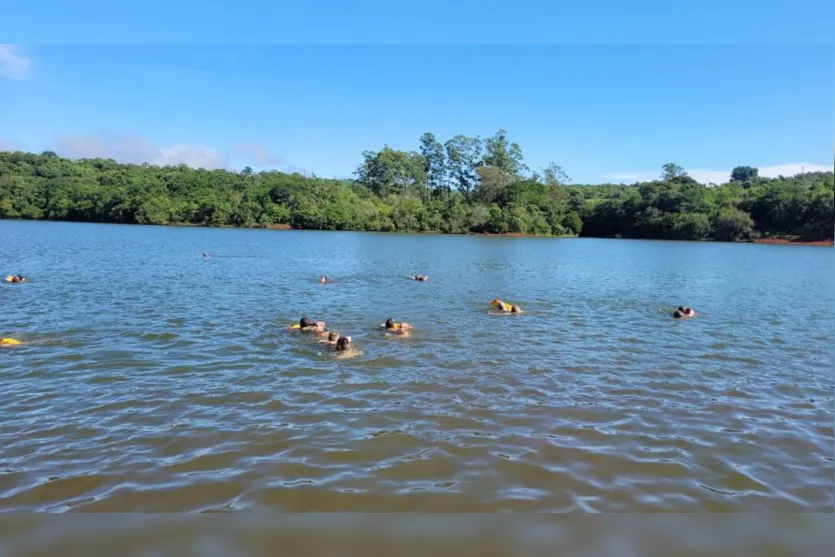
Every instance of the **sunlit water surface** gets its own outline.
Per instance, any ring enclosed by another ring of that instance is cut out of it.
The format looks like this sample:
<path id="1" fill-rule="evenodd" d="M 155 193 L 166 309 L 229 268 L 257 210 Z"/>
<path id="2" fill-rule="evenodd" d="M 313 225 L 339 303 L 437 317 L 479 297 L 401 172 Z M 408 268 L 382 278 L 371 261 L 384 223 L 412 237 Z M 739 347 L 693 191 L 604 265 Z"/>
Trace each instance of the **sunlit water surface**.
<path id="1" fill-rule="evenodd" d="M 0 272 L 29 274 L 31 284 L 0 284 L 0 336 L 18 338 L 26 344 L 0 351 L 0 509 L 8 511 L 226 511 L 264 507 L 288 511 L 831 511 L 833 507 L 833 338 L 835 331 L 835 261 L 831 248 L 702 243 L 384 235 L 380 234 L 178 228 L 0 221 Z M 337 361 L 310 337 L 284 331 L 304 313 L 353 338 L 360 355 Z M 417 327 L 411 338 L 386 337 L 378 327 L 390 315 Z M 523 315 L 493 316 L 487 309 L 496 296 L 523 306 Z M 680 323 L 669 316 L 679 303 L 694 307 L 699 316 Z M 430 275 L 428 283 L 407 280 L 415 272 Z M 316 282 L 322 273 L 333 279 L 327 286 Z"/>

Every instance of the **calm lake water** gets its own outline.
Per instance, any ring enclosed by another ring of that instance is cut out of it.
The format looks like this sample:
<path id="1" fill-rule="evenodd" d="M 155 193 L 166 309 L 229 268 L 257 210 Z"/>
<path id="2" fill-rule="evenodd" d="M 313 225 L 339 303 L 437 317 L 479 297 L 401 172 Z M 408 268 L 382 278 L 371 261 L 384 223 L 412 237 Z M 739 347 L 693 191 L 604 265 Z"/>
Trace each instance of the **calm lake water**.
<path id="1" fill-rule="evenodd" d="M 0 351 L 0 509 L 7 511 L 135 512 L 225 511 L 265 507 L 289 511 L 833 511 L 833 417 L 835 309 L 835 255 L 831 248 L 639 241 L 531 239 L 151 227 L 0 221 L 0 272 L 30 275 L 32 284 L 0 284 L 0 336 L 18 338 L 27 344 Z M 282 330 L 304 313 L 353 338 L 361 355 L 340 361 L 319 349 L 312 338 Z M 378 327 L 389 315 L 417 327 L 412 338 L 385 337 Z M 496 296 L 523 306 L 526 314 L 490 316 L 489 303 Z M 669 316 L 678 304 L 691 305 L 699 316 L 680 323 Z M 417 272 L 431 276 L 425 284 L 406 279 Z M 316 283 L 322 273 L 334 279 L 330 285 Z"/>

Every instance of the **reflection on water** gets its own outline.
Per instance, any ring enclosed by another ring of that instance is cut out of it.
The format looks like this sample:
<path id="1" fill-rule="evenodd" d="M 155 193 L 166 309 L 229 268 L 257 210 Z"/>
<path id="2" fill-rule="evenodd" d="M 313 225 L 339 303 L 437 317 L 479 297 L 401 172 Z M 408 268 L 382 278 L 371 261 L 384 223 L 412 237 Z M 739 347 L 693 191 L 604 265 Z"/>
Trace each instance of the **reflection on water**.
<path id="1" fill-rule="evenodd" d="M 5 394 L 0 426 L 0 509 L 9 510 L 108 512 L 151 511 L 228 511 L 262 506 L 291 511 L 409 511 L 584 510 L 617 511 L 831 511 L 833 503 L 833 250 L 827 248 L 663 242 L 522 239 L 142 227 L 1 221 L 0 272 L 20 272 L 34 278 L 32 284 L 0 286 L 1 336 L 23 339 L 29 344 L 0 351 L 0 387 Z M 283 330 L 304 313 L 353 338 L 360 356 L 341 361 L 310 337 Z M 417 327 L 408 339 L 384 335 L 379 326 L 389 315 Z M 523 315 L 491 317 L 488 303 L 497 296 L 523 306 Z M 699 316 L 681 322 L 669 317 L 679 303 L 695 308 Z M 433 277 L 425 283 L 407 279 L 418 272 Z M 321 274 L 333 279 L 332 284 L 318 284 Z"/>

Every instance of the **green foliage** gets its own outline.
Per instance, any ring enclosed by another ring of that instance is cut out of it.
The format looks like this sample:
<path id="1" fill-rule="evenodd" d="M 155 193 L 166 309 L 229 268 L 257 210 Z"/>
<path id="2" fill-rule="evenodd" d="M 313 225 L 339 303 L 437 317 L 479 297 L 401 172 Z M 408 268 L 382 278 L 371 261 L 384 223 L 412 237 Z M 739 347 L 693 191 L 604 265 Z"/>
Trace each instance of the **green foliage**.
<path id="1" fill-rule="evenodd" d="M 445 144 L 449 171 L 455 187 L 469 200 L 470 194 L 477 185 L 479 180 L 477 169 L 482 164 L 482 144 L 479 138 L 474 138 L 458 135 Z"/>
<path id="2" fill-rule="evenodd" d="M 527 167 L 522 163 L 523 157 L 522 151 L 520 147 L 517 143 L 509 143 L 506 130 L 500 129 L 493 137 L 487 138 L 484 142 L 484 155 L 481 163 L 482 165 L 496 168 L 503 173 L 518 179 L 527 171 Z"/>
<path id="3" fill-rule="evenodd" d="M 699 184 L 674 163 L 664 164 L 664 179 L 632 185 L 565 185 L 569 180 L 563 168 L 553 163 L 539 173 L 528 173 L 519 145 L 510 141 L 505 130 L 485 140 L 459 135 L 443 144 L 428 132 L 420 138 L 420 151 L 398 151 L 389 147 L 364 153 L 355 180 L 331 180 L 272 171 L 264 172 L 191 169 L 185 165 L 158 167 L 145 164 L 122 164 L 106 159 L 67 160 L 49 152 L 38 155 L 20 152 L 0 152 L 0 218 L 37 219 L 146 224 L 186 224 L 241 227 L 283 225 L 301 229 L 385 231 L 390 232 L 507 233 L 665 239 L 738 241 L 759 237 L 798 237 L 810 240 L 830 239 L 835 233 L 835 195 L 833 173 L 807 173 L 788 178 L 759 178 L 755 167 L 735 167 L 728 184 L 712 187 Z"/>
<path id="4" fill-rule="evenodd" d="M 359 184 L 363 185 L 378 196 L 384 197 L 390 194 L 412 194 L 423 198 L 426 181 L 427 162 L 424 156 L 415 152 L 396 151 L 386 146 L 379 152 L 367 151 L 363 153 L 364 161 L 355 173 Z"/>
<path id="5" fill-rule="evenodd" d="M 724 209 L 713 215 L 712 222 L 714 237 L 719 240 L 731 242 L 749 238 L 753 230 L 754 221 L 746 212 L 736 209 Z"/>
<path id="6" fill-rule="evenodd" d="M 737 180 L 721 186 L 709 187 L 697 183 L 685 176 L 677 176 L 669 180 L 643 183 L 612 194 L 600 201 L 588 204 L 583 212 L 582 236 L 662 239 L 740 241 L 758 236 L 773 237 L 798 237 L 811 240 L 832 239 L 835 226 L 834 195 L 832 173 L 808 173 L 789 178 L 757 178 L 755 185 L 745 188 Z"/>
<path id="7" fill-rule="evenodd" d="M 583 222 L 577 211 L 573 211 L 567 214 L 566 214 L 561 225 L 572 234 L 579 235 L 582 230 Z"/>
<path id="8" fill-rule="evenodd" d="M 686 173 L 683 167 L 680 166 L 673 162 L 669 162 L 662 166 L 662 174 L 661 179 L 667 181 L 672 180 L 675 178 L 686 176 Z"/>
<path id="9" fill-rule="evenodd" d="M 736 166 L 732 171 L 730 179 L 733 181 L 748 182 L 758 177 L 758 169 L 750 166 Z"/>

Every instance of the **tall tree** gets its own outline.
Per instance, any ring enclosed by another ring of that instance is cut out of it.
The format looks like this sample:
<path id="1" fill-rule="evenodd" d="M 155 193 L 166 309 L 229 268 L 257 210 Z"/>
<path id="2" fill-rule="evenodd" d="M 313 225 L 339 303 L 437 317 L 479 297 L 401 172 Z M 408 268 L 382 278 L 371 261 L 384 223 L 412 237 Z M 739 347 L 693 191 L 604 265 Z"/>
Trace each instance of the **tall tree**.
<path id="1" fill-rule="evenodd" d="M 516 179 L 516 176 L 505 171 L 498 167 L 492 165 L 488 166 L 483 165 L 476 168 L 480 178 L 478 185 L 474 191 L 474 197 L 487 204 L 497 201 L 503 194 L 508 185 Z"/>
<path id="2" fill-rule="evenodd" d="M 450 174 L 456 186 L 464 195 L 468 199 L 478 183 L 480 178 L 477 169 L 482 159 L 482 143 L 478 137 L 473 138 L 459 135 L 446 142 L 445 147 L 447 154 Z"/>
<path id="3" fill-rule="evenodd" d="M 748 182 L 753 179 L 758 177 L 758 169 L 754 167 L 748 166 L 737 166 L 732 170 L 731 177 L 732 181 Z"/>
<path id="4" fill-rule="evenodd" d="M 551 161 L 548 166 L 542 169 L 540 173 L 535 174 L 534 178 L 541 181 L 548 186 L 560 186 L 564 185 L 571 180 L 562 167 Z"/>
<path id="5" fill-rule="evenodd" d="M 426 183 L 428 187 L 435 191 L 439 191 L 448 189 L 447 180 L 447 167 L 446 154 L 443 145 L 435 138 L 434 134 L 427 132 L 420 138 L 420 150 L 425 162 L 424 170 L 426 177 Z"/>
<path id="6" fill-rule="evenodd" d="M 687 176 L 687 174 L 684 169 L 684 168 L 680 166 L 673 162 L 669 162 L 662 166 L 662 173 L 661 178 L 666 181 L 671 180 L 675 178 Z"/>
<path id="7" fill-rule="evenodd" d="M 493 166 L 505 173 L 511 175 L 521 178 L 523 173 L 527 171 L 527 167 L 523 163 L 523 156 L 521 148 L 517 143 L 509 143 L 507 136 L 507 132 L 503 129 L 499 129 L 494 136 L 484 139 L 484 154 L 482 162 L 483 166 Z"/>
<path id="8" fill-rule="evenodd" d="M 425 163 L 424 158 L 420 153 L 394 150 L 387 145 L 379 152 L 367 151 L 363 152 L 364 163 L 355 171 L 358 182 L 379 196 L 384 197 L 391 194 L 411 194 L 423 197 L 425 193 Z"/>

